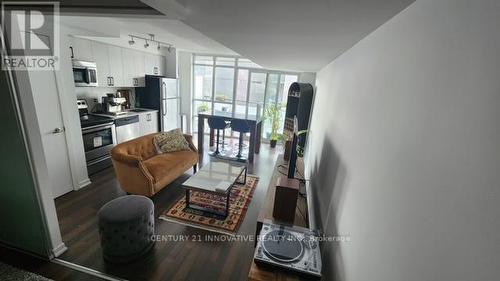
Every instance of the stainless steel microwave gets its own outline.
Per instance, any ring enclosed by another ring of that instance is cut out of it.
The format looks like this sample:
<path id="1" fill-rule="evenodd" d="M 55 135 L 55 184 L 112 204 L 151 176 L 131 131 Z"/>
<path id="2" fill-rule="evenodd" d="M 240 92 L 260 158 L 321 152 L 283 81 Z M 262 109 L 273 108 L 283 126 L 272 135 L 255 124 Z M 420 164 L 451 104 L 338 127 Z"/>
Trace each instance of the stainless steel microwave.
<path id="1" fill-rule="evenodd" d="M 91 62 L 78 60 L 73 60 L 72 65 L 73 63 L 73 74 L 75 86 L 80 87 L 98 87 L 97 72 L 97 67 L 95 62 Z"/>

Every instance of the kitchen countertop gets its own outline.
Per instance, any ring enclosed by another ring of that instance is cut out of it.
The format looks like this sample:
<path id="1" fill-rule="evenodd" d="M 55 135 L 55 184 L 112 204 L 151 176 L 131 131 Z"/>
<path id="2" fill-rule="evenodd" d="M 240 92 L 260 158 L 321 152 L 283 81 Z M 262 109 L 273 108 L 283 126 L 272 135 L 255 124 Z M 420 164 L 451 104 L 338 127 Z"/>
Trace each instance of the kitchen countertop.
<path id="1" fill-rule="evenodd" d="M 138 109 L 143 110 L 145 111 L 137 112 L 130 112 L 133 113 L 140 113 L 138 114 L 143 113 L 157 112 L 159 111 L 154 109 L 140 108 L 135 108 Z"/>
<path id="2" fill-rule="evenodd" d="M 110 117 L 114 119 L 118 119 L 127 117 L 134 116 L 146 113 L 158 112 L 158 110 L 150 109 L 145 109 L 143 110 L 145 111 L 136 112 L 127 110 L 123 110 L 126 112 L 125 114 L 115 115 L 103 113 L 93 113 L 91 114 L 102 116 Z M 144 108 L 141 108 L 139 109 L 143 109 Z"/>

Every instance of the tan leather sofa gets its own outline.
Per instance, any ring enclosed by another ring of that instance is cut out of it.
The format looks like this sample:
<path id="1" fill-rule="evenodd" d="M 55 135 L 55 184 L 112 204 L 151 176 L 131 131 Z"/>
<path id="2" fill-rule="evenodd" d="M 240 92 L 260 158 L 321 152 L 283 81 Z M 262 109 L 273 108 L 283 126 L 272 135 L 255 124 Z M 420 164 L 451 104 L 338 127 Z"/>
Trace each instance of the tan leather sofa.
<path id="1" fill-rule="evenodd" d="M 113 164 L 117 177 L 122 189 L 128 193 L 151 197 L 170 183 L 183 174 L 193 166 L 195 173 L 198 160 L 198 153 L 192 142 L 192 136 L 188 135 L 184 135 L 190 146 L 191 150 L 187 151 L 180 151 L 168 153 L 158 154 L 155 146 L 153 142 L 153 137 L 157 134 L 150 134 L 116 145 L 111 151 L 111 156 Z"/>

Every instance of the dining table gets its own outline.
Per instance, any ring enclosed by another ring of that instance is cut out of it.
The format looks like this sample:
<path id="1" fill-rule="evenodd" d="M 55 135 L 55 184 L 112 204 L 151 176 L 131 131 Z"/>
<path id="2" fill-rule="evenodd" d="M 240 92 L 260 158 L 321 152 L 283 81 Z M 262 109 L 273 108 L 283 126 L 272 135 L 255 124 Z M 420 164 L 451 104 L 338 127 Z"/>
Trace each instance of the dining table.
<path id="1" fill-rule="evenodd" d="M 243 114 L 233 114 L 229 112 L 218 112 L 216 113 L 198 113 L 198 150 L 199 154 L 203 155 L 204 145 L 205 119 L 212 117 L 218 117 L 222 118 L 226 121 L 239 120 L 243 120 L 248 122 L 250 128 L 249 145 L 248 162 L 253 164 L 254 158 L 254 154 L 258 154 L 260 150 L 262 129 L 263 118 L 256 116 L 246 116 Z M 211 148 L 214 144 L 214 130 L 210 128 L 210 133 L 209 144 Z"/>

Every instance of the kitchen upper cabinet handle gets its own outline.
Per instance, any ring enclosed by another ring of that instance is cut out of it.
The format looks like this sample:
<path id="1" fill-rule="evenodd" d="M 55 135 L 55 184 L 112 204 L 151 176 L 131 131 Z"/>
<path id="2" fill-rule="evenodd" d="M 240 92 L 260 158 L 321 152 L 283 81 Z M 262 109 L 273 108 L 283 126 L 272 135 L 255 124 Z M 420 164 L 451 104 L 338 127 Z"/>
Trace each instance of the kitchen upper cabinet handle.
<path id="1" fill-rule="evenodd" d="M 153 120 L 151 119 L 151 115 L 149 112 L 146 116 L 146 120 L 149 121 Z"/>
<path id="2" fill-rule="evenodd" d="M 69 47 L 71 51 L 71 58 L 74 58 L 74 51 L 72 46 Z"/>
<path id="3" fill-rule="evenodd" d="M 153 70 L 154 74 L 157 75 L 158 73 L 158 67 L 154 67 Z"/>
<path id="4" fill-rule="evenodd" d="M 111 80 L 110 86 L 114 86 L 114 77 L 110 77 L 110 82 Z"/>
<path id="5" fill-rule="evenodd" d="M 107 77 L 107 85 L 109 86 L 113 85 L 111 83 L 111 77 Z"/>

